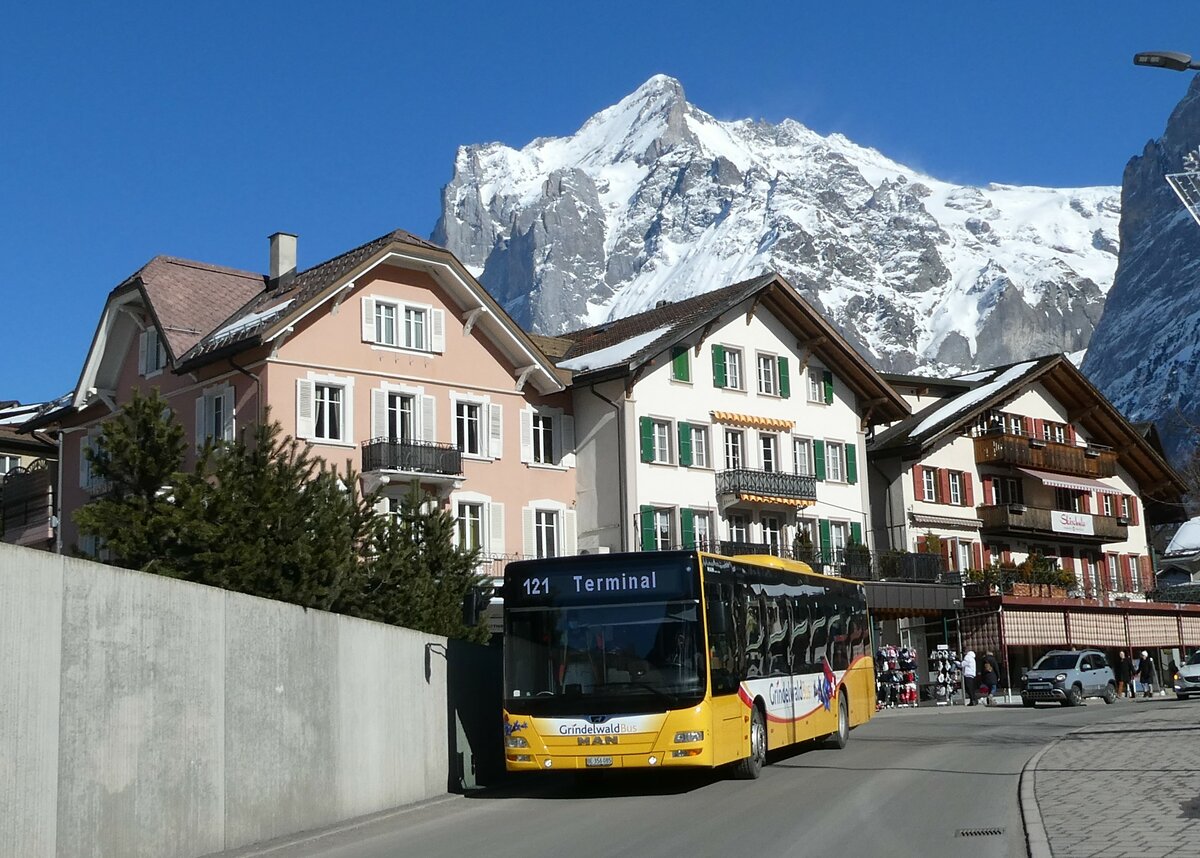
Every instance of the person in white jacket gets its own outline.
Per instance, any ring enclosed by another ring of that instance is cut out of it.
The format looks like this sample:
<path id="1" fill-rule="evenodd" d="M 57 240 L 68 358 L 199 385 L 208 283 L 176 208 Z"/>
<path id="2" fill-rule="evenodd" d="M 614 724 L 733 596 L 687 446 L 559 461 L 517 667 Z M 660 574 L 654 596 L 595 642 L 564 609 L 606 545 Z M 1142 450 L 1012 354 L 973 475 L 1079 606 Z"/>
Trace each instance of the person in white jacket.
<path id="1" fill-rule="evenodd" d="M 978 691 L 976 657 L 974 651 L 968 650 L 964 655 L 962 661 L 962 671 L 964 688 L 968 701 L 967 705 L 972 706 L 976 705 L 978 701 Z"/>

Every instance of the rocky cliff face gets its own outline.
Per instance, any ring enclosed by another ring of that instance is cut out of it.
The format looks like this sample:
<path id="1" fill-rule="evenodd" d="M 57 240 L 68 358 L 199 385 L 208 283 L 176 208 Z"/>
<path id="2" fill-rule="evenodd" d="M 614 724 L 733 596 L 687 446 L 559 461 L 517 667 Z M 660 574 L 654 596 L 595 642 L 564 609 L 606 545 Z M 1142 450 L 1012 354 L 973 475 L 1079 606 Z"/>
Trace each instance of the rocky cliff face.
<path id="1" fill-rule="evenodd" d="M 1088 346 L 1116 267 L 1118 196 L 1116 188 L 1054 189 L 992 185 L 982 188 L 953 185 L 921 174 L 835 134 L 825 138 L 796 122 L 718 121 L 687 102 L 679 82 L 658 75 L 623 100 L 593 117 L 572 137 L 537 139 L 519 151 L 496 143 L 460 148 L 434 236 L 467 264 L 522 325 L 540 333 L 554 333 L 638 312 L 660 300 L 677 300 L 773 269 L 784 275 L 881 369 L 932 372 L 967 369 Z"/>
<path id="2" fill-rule="evenodd" d="M 1200 143 L 1200 79 L 1198 75 L 1168 120 L 1163 136 L 1147 143 L 1141 155 L 1130 160 L 1123 177 L 1120 229 L 1121 257 L 1106 309 L 1081 369 L 1131 420 L 1157 422 L 1169 452 L 1177 456 L 1195 440 L 1186 422 L 1200 426 L 1200 228 L 1164 177 L 1197 168 L 1184 162 Z"/>

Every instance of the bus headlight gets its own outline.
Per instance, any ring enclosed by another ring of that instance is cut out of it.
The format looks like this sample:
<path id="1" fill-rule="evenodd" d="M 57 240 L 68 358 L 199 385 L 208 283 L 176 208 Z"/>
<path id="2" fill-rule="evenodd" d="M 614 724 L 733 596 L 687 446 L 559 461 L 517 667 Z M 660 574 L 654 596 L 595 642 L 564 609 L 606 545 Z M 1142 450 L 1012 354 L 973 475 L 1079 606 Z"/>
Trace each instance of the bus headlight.
<path id="1" fill-rule="evenodd" d="M 511 748 L 528 748 L 529 746 L 528 740 L 521 736 L 510 736 L 505 739 L 506 747 Z"/>
<path id="2" fill-rule="evenodd" d="M 703 731 L 680 731 L 675 734 L 674 739 L 674 743 L 687 743 L 703 741 L 704 735 Z"/>

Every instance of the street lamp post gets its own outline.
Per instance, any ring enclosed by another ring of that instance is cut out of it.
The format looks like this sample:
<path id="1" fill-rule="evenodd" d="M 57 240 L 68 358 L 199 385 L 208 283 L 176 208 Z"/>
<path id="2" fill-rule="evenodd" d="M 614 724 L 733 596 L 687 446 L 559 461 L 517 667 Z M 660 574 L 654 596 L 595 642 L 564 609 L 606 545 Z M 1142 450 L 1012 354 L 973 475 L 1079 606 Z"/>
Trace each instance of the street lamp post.
<path id="1" fill-rule="evenodd" d="M 1194 62 L 1189 54 L 1171 51 L 1149 51 L 1136 53 L 1133 60 L 1135 65 L 1142 66 L 1163 68 L 1176 71 L 1200 70 L 1200 63 Z"/>

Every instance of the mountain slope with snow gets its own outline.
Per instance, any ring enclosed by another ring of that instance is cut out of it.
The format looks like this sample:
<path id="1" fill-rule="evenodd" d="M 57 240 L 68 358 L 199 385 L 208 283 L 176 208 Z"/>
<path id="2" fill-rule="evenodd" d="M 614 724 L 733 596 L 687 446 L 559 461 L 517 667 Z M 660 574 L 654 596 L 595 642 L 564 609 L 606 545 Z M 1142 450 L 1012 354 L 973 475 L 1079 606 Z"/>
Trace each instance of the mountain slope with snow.
<path id="1" fill-rule="evenodd" d="M 663 300 L 678 300 L 774 269 L 784 275 L 881 368 L 897 371 L 961 370 L 1087 347 L 1117 265 L 1118 188 L 1056 189 L 999 185 L 968 187 L 933 179 L 836 134 L 823 137 L 797 122 L 719 121 L 688 103 L 678 81 L 657 75 L 627 97 L 592 117 L 571 137 L 537 139 L 519 150 L 496 143 L 460 148 L 433 238 L 454 252 L 525 327 L 548 335 L 634 313 Z"/>

